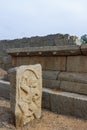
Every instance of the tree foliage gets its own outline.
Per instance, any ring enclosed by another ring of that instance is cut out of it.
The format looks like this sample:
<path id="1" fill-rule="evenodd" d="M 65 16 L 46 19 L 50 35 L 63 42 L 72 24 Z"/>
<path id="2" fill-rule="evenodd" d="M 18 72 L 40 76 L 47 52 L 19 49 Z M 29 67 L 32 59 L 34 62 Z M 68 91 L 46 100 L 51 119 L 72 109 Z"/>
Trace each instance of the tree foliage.
<path id="1" fill-rule="evenodd" d="M 85 34 L 81 36 L 81 41 L 83 44 L 87 44 L 87 34 Z"/>

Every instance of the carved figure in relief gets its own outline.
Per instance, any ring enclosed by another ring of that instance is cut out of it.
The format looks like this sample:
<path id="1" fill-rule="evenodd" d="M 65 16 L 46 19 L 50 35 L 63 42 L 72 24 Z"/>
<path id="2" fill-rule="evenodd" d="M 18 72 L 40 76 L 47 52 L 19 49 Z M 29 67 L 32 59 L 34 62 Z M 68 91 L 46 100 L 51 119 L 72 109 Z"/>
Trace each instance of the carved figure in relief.
<path id="1" fill-rule="evenodd" d="M 23 117 L 22 117 L 25 123 L 34 118 L 34 117 L 38 118 L 38 109 L 40 106 L 40 102 L 39 104 L 40 100 L 40 96 L 41 97 L 39 88 L 37 87 L 39 86 L 38 77 L 34 71 L 30 70 L 25 70 L 22 76 L 21 77 L 19 87 L 18 96 L 19 94 L 18 104 L 21 114 L 22 112 Z"/>

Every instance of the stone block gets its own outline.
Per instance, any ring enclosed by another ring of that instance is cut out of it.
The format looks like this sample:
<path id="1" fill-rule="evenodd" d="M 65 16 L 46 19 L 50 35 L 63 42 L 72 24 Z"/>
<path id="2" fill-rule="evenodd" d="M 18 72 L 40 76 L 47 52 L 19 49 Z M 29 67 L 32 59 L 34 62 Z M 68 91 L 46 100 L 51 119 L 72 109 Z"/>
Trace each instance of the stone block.
<path id="1" fill-rule="evenodd" d="M 15 126 L 18 127 L 29 122 L 35 118 L 40 118 L 41 116 L 41 106 L 42 90 L 42 78 L 41 65 L 37 64 L 38 65 L 28 65 L 28 66 L 26 65 L 15 68 L 10 70 L 9 73 L 10 80 L 11 84 L 10 95 L 11 106 L 11 110 L 15 118 L 14 121 L 15 119 Z"/>
<path id="2" fill-rule="evenodd" d="M 81 47 L 81 51 L 83 55 L 87 55 L 87 44 L 82 44 Z"/>
<path id="3" fill-rule="evenodd" d="M 37 56 L 33 57 L 17 57 L 16 60 L 17 58 L 16 63 L 17 66 L 24 65 L 28 65 L 41 64 L 43 70 L 44 69 L 45 69 L 46 64 L 45 66 L 46 62 L 45 61 L 45 57 L 40 57 Z"/>
<path id="4" fill-rule="evenodd" d="M 60 81 L 56 80 L 44 79 L 43 80 L 43 87 L 46 88 L 59 89 L 60 85 Z"/>
<path id="5" fill-rule="evenodd" d="M 7 73 L 6 75 L 0 76 L 0 80 L 9 81 L 9 78 Z"/>
<path id="6" fill-rule="evenodd" d="M 76 73 L 72 72 L 74 73 L 70 72 L 61 72 L 58 77 L 58 80 L 65 81 L 75 82 L 80 83 L 82 83 L 85 84 L 83 83 L 87 84 L 87 73 Z"/>
<path id="7" fill-rule="evenodd" d="M 84 72 L 82 73 L 87 72 L 87 56 L 68 56 L 67 59 L 67 71 L 70 72 Z"/>
<path id="8" fill-rule="evenodd" d="M 84 118 L 82 119 L 87 119 L 87 96 L 73 93 L 66 92 L 62 92 L 61 90 L 61 92 L 53 91 L 49 89 L 43 89 L 43 93 L 48 94 L 50 98 L 51 99 L 47 100 L 49 102 L 50 100 L 50 107 L 51 111 L 57 113 L 61 114 L 70 115 L 77 117 Z M 44 97 L 44 103 L 46 99 Z"/>
<path id="9" fill-rule="evenodd" d="M 77 45 L 66 45 L 66 41 L 64 40 L 58 40 L 56 44 L 58 43 L 58 46 L 45 46 L 39 47 L 41 46 L 37 47 L 34 47 L 36 46 L 32 47 L 19 48 L 9 49 L 8 48 L 7 53 L 13 56 L 18 56 L 16 55 L 23 56 L 27 56 L 25 55 L 30 56 L 43 56 L 41 57 L 48 56 L 55 56 L 53 55 L 58 56 L 63 56 L 76 55 L 80 55 L 81 54 L 80 47 Z"/>
<path id="10" fill-rule="evenodd" d="M 47 93 L 43 93 L 42 96 L 42 106 L 43 108 L 51 110 L 50 101 L 50 95 Z"/>
<path id="11" fill-rule="evenodd" d="M 60 85 L 60 89 L 66 91 L 73 92 L 74 93 L 87 94 L 87 84 L 79 83 L 66 81 L 61 81 Z"/>
<path id="12" fill-rule="evenodd" d="M 85 100 L 82 94 L 81 97 L 78 96 L 76 101 L 74 97 L 74 105 L 73 103 L 74 107 L 74 115 L 76 115 L 76 117 L 82 118 L 87 120 L 87 96 L 85 96 Z"/>
<path id="13" fill-rule="evenodd" d="M 0 68 L 0 77 L 2 77 L 6 75 L 7 75 L 7 73 L 4 69 Z"/>
<path id="14" fill-rule="evenodd" d="M 56 56 L 54 57 L 46 57 L 46 61 L 45 59 L 46 64 L 46 68 L 44 69 L 49 70 L 54 70 L 61 71 L 65 71 L 66 67 L 66 57 L 61 56 L 63 57 L 57 56 L 59 57 Z"/>
<path id="15" fill-rule="evenodd" d="M 56 57 L 58 56 L 52 57 L 45 57 L 39 56 L 41 57 L 37 56 L 33 56 L 35 57 L 17 57 L 17 66 L 22 65 L 29 65 L 33 64 L 31 65 L 37 64 L 41 64 L 43 70 L 55 70 L 59 71 L 62 70 L 60 71 L 65 71 L 66 67 L 66 57 Z"/>
<path id="16" fill-rule="evenodd" d="M 58 74 L 61 72 L 57 71 L 52 71 L 48 70 L 44 70 L 43 69 L 42 74 L 43 79 L 49 79 L 56 80 L 58 76 Z"/>
<path id="17" fill-rule="evenodd" d="M 11 57 L 9 56 L 4 56 L 2 60 L 3 60 L 3 64 L 7 64 L 11 63 Z"/>
<path id="18" fill-rule="evenodd" d="M 2 58 L 1 56 L 0 58 L 0 64 L 2 64 L 3 63 Z"/>
<path id="19" fill-rule="evenodd" d="M 6 81 L 0 80 L 0 97 L 3 97 L 7 99 L 10 99 L 10 83 Z"/>
<path id="20" fill-rule="evenodd" d="M 61 94 L 63 94 L 61 91 L 60 94 L 52 94 L 50 95 L 51 107 L 51 111 L 57 113 L 61 114 L 72 115 L 73 111 L 73 99 L 67 96 Z"/>

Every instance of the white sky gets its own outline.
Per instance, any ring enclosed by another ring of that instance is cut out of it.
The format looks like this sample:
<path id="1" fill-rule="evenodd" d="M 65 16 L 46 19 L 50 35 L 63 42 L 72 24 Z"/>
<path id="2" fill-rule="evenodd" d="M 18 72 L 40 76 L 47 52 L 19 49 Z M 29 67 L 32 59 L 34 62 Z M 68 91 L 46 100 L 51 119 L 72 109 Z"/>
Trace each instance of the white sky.
<path id="1" fill-rule="evenodd" d="M 44 36 L 43 35 L 59 33 L 74 35 L 80 36 L 84 34 L 87 34 L 87 0 L 0 0 L 0 39 L 13 39 L 18 38 L 35 36 L 40 35 Z"/>

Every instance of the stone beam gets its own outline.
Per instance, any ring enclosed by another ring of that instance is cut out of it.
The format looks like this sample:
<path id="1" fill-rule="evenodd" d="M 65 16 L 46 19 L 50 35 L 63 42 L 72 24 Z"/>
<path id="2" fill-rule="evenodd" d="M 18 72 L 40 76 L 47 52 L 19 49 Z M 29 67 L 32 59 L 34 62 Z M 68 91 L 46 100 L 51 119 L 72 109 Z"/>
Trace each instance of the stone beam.
<path id="1" fill-rule="evenodd" d="M 50 46 L 38 47 L 34 47 L 20 48 L 8 49 L 7 52 L 9 55 L 16 56 L 38 56 L 36 55 L 41 56 L 58 56 L 56 55 L 60 56 L 64 56 L 75 55 L 80 55 L 81 53 L 80 46 L 74 45 L 67 45 L 65 46 Z"/>

